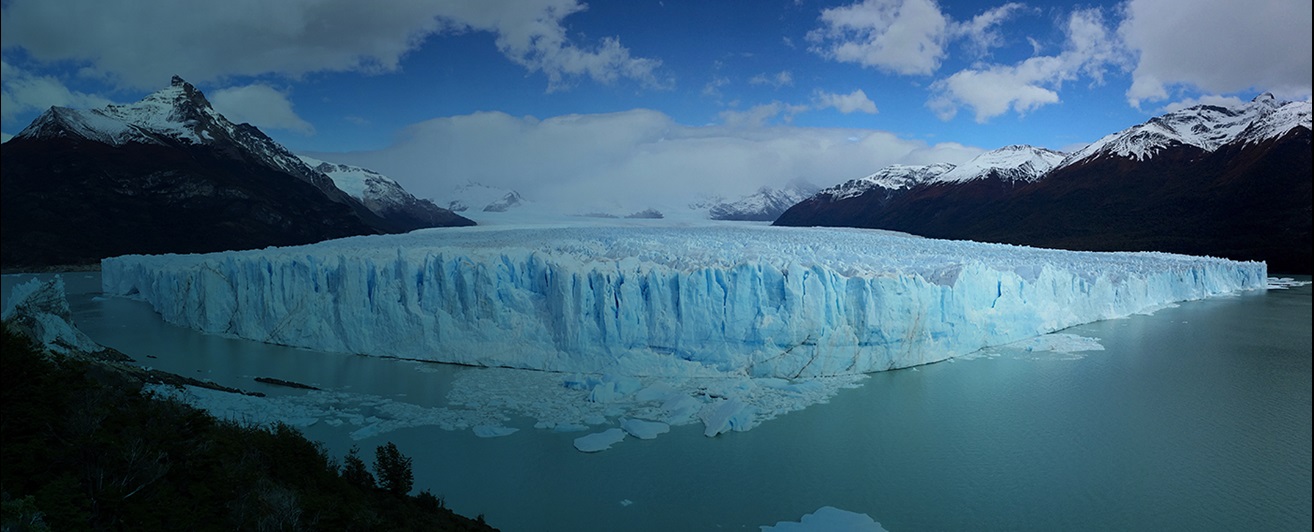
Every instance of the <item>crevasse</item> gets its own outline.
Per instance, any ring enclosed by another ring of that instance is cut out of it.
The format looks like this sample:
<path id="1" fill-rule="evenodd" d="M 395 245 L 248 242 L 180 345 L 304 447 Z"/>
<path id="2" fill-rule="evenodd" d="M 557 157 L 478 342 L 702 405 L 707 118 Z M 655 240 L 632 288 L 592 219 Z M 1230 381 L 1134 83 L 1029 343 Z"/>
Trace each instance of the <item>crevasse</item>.
<path id="1" fill-rule="evenodd" d="M 528 369 L 644 375 L 694 375 L 711 372 L 790 378 L 861 373 L 920 365 L 1092 321 L 1126 316 L 1173 302 L 1265 287 L 1265 264 L 1154 253 L 1091 253 L 924 239 L 875 231 L 731 225 L 700 227 L 660 227 L 636 223 L 632 225 L 439 229 L 400 235 L 351 238 L 305 246 L 217 254 L 115 257 L 102 262 L 103 289 L 107 294 L 132 295 L 150 303 L 169 322 L 209 332 L 321 350 Z"/>

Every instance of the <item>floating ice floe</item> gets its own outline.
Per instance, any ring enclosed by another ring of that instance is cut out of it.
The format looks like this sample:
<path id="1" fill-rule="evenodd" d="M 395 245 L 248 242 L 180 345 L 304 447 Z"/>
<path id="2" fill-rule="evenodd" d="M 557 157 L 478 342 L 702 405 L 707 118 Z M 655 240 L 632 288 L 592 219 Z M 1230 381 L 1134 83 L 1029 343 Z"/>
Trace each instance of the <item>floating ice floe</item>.
<path id="1" fill-rule="evenodd" d="M 577 450 L 588 453 L 602 451 L 610 448 L 613 444 L 618 443 L 625 439 L 626 434 L 624 430 L 617 428 L 613 428 L 597 433 L 591 434 L 574 439 L 574 445 Z"/>
<path id="2" fill-rule="evenodd" d="M 1095 338 L 1085 337 L 1069 333 L 1052 333 L 1004 345 L 981 350 L 949 361 L 963 360 L 992 359 L 1001 357 L 1006 352 L 1018 357 L 1039 360 L 1079 360 L 1085 358 L 1085 352 L 1104 351 L 1104 346 Z"/>
<path id="3" fill-rule="evenodd" d="M 1005 346 L 1030 352 L 1039 351 L 1050 351 L 1058 353 L 1069 353 L 1091 351 L 1101 351 L 1105 349 L 1097 339 L 1066 333 L 1051 333 L 1009 344 Z"/>
<path id="4" fill-rule="evenodd" d="M 662 422 L 649 421 L 636 419 L 626 419 L 622 418 L 620 421 L 621 428 L 630 435 L 640 439 L 653 439 L 660 435 L 670 431 L 670 425 Z"/>
<path id="5" fill-rule="evenodd" d="M 880 524 L 866 514 L 851 512 L 829 506 L 825 506 L 812 513 L 804 515 L 799 522 L 779 522 L 773 526 L 761 526 L 759 530 L 777 532 L 888 532 Z"/>
<path id="6" fill-rule="evenodd" d="M 485 438 L 506 436 L 517 432 L 519 429 L 500 426 L 480 425 L 473 428 L 474 435 Z"/>
<path id="7" fill-rule="evenodd" d="M 1267 280 L 1266 289 L 1275 290 L 1283 290 L 1296 287 L 1306 286 L 1311 284 L 1311 281 L 1301 281 L 1286 277 L 1269 277 Z"/>

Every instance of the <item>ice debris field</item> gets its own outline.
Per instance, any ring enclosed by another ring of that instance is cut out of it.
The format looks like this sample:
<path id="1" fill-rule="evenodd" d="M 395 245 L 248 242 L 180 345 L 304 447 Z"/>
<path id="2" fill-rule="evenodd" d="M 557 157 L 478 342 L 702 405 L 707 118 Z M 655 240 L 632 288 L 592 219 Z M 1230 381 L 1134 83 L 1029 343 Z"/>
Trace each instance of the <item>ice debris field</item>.
<path id="1" fill-rule="evenodd" d="M 433 424 L 495 438 L 515 431 L 502 425 L 508 411 L 537 419 L 539 429 L 583 431 L 600 424 L 610 428 L 575 440 L 579 451 L 597 452 L 628 437 L 653 438 L 674 426 L 702 421 L 706 436 L 749 429 L 767 419 L 820 402 L 857 383 L 865 373 L 921 365 L 1032 338 L 1079 324 L 1147 312 L 1172 303 L 1267 287 L 1265 264 L 1156 253 L 1090 253 L 928 239 L 871 230 L 772 227 L 746 224 L 676 225 L 657 225 L 446 228 L 396 235 L 349 238 L 305 246 L 213 254 L 116 257 L 102 261 L 103 292 L 146 300 L 169 322 L 208 332 L 319 350 L 485 366 L 489 369 L 465 372 L 448 396 L 451 407 L 420 412 L 387 412 L 411 408 L 332 394 L 313 400 L 339 406 L 306 416 L 306 422 L 353 423 L 357 439 L 403 426 Z M 1056 342 L 1078 352 L 1099 349 L 1077 338 L 1052 337 L 1030 349 L 1065 350 L 1043 344 Z M 310 403 L 289 407 L 304 413 Z"/>

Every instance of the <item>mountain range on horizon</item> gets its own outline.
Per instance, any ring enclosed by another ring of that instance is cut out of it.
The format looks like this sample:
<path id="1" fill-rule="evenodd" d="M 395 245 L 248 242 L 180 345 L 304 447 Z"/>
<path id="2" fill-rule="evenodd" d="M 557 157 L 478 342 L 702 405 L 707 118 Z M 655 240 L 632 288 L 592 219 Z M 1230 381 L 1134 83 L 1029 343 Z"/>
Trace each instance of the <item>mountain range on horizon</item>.
<path id="1" fill-rule="evenodd" d="M 1281 102 L 1268 93 L 1237 106 L 1201 105 L 1162 115 L 1112 134 L 1070 154 L 1016 144 L 987 152 L 961 165 L 892 166 L 865 177 L 829 187 L 790 208 L 773 223 L 784 226 L 841 226 L 895 230 L 933 238 L 969 240 L 1091 251 L 1159 251 L 1265 261 L 1274 272 L 1305 273 L 1311 272 L 1311 133 L 1309 101 Z"/>
<path id="2" fill-rule="evenodd" d="M 474 222 L 405 192 L 391 180 L 354 170 L 343 176 L 342 168 L 319 161 L 315 168 L 251 125 L 235 124 L 216 112 L 198 89 L 175 75 L 169 86 L 135 103 L 88 110 L 52 107 L 6 143 L 0 156 L 3 264 L 6 269 L 91 264 L 114 255 L 206 252 L 301 244 L 349 236 L 404 232 L 423 227 L 470 225 Z"/>
<path id="3" fill-rule="evenodd" d="M 1070 154 L 1024 145 L 1008 145 L 961 164 L 891 165 L 865 177 L 821 189 L 801 179 L 780 188 L 764 187 L 735 201 L 709 197 L 689 204 L 690 212 L 709 219 L 773 221 L 777 225 L 847 226 L 896 230 L 933 238 L 964 239 L 1082 250 L 1162 251 L 1268 261 L 1275 272 L 1310 272 L 1310 101 L 1280 102 L 1266 94 L 1238 106 L 1201 105 L 1163 115 L 1112 134 Z M 81 264 L 120 254 L 201 252 L 297 244 L 355 235 L 405 232 L 419 228 L 474 224 L 455 212 L 505 212 L 531 204 L 514 191 L 471 183 L 455 188 L 444 207 L 406 192 L 395 180 L 368 169 L 293 154 L 253 126 L 229 122 L 191 85 L 175 76 L 168 87 L 133 104 L 86 110 L 53 107 L 3 146 L 4 264 L 5 268 Z"/>

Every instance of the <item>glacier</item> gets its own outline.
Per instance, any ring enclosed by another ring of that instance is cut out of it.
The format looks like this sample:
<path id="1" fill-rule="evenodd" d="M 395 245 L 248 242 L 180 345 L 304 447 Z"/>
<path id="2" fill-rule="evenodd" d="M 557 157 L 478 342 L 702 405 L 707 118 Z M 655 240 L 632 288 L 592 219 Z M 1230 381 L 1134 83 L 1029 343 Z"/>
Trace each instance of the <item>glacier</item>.
<path id="1" fill-rule="evenodd" d="M 1092 253 L 930 239 L 873 230 L 775 227 L 753 224 L 678 224 L 636 220 L 605 225 L 495 226 L 422 230 L 407 234 L 354 237 L 304 246 L 194 255 L 122 256 L 102 260 L 103 292 L 146 300 L 168 322 L 207 332 L 320 350 L 498 367 L 631 376 L 737 375 L 791 379 L 866 373 L 931 363 L 1093 321 L 1121 317 L 1171 303 L 1266 287 L 1266 265 L 1159 253 Z"/>

